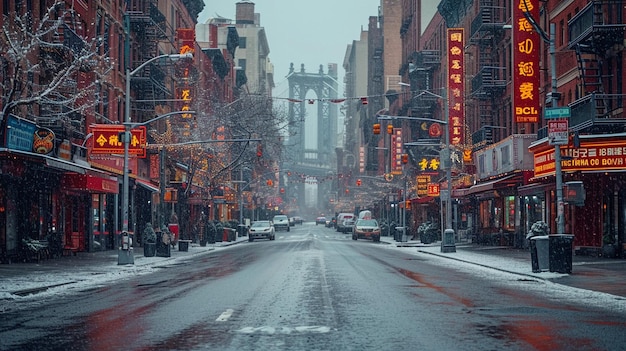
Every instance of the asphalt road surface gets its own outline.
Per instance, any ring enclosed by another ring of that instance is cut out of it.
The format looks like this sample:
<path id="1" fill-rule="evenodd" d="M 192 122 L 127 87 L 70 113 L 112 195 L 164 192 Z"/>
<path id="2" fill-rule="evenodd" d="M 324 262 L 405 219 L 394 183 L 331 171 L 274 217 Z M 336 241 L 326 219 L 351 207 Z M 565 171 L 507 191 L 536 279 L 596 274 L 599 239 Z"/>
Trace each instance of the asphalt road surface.
<path id="1" fill-rule="evenodd" d="M 0 323 L 0 349 L 6 350 L 534 350 L 623 350 L 626 346 L 626 315 L 596 307 L 587 307 L 584 302 L 556 296 L 554 291 L 538 289 L 536 281 L 509 275 L 479 273 L 468 267 L 444 265 L 430 255 L 412 255 L 390 249 L 389 245 L 362 240 L 352 241 L 350 235 L 338 233 L 332 229 L 307 223 L 290 228 L 290 232 L 277 232 L 275 241 L 256 240 L 199 256 L 183 264 L 164 265 L 158 272 L 68 296 L 53 298 L 37 307 L 3 314 Z"/>

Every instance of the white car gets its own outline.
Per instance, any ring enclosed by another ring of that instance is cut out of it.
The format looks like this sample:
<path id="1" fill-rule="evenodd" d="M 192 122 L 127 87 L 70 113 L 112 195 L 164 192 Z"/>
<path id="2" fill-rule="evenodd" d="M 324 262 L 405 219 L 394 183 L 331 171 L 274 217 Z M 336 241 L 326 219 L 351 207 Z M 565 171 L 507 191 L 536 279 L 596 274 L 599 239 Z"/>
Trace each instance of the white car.
<path id="1" fill-rule="evenodd" d="M 250 227 L 248 233 L 250 243 L 256 239 L 264 239 L 275 240 L 275 230 L 273 225 L 271 221 L 254 221 Z"/>
<path id="2" fill-rule="evenodd" d="M 289 232 L 290 230 L 290 226 L 288 217 L 285 215 L 275 215 L 272 220 L 274 228 L 279 229 L 284 229 Z"/>

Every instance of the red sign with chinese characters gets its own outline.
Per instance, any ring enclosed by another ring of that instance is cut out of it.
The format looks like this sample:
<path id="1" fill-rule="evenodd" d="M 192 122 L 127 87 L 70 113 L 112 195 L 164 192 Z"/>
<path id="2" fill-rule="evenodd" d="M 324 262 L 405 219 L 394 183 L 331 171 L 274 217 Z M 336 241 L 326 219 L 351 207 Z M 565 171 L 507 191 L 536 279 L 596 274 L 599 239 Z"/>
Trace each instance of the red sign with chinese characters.
<path id="1" fill-rule="evenodd" d="M 514 119 L 516 123 L 538 123 L 540 112 L 539 86 L 540 82 L 539 71 L 540 37 L 524 14 L 527 12 L 535 19 L 539 19 L 539 0 L 521 0 L 514 2 L 513 10 L 513 25 L 512 29 L 513 51 L 513 105 Z"/>
<path id="2" fill-rule="evenodd" d="M 190 111 L 193 97 L 195 96 L 195 89 L 188 82 L 190 78 L 191 62 L 186 63 L 181 65 L 178 78 L 181 78 L 183 82 L 177 92 L 178 99 L 182 101 L 179 106 L 180 111 Z M 179 28 L 177 30 L 177 35 L 180 42 L 180 46 L 179 53 L 182 54 L 189 54 L 187 53 L 195 54 L 195 29 Z M 192 115 L 188 113 L 184 113 L 180 115 L 184 119 L 191 119 Z M 187 125 L 186 128 L 188 129 L 191 127 Z"/>
<path id="3" fill-rule="evenodd" d="M 124 144 L 119 138 L 119 134 L 125 132 L 125 127 L 122 125 L 114 125 L 98 124 L 90 127 L 90 131 L 93 135 L 93 141 L 90 153 L 95 154 L 124 154 Z M 131 130 L 131 140 L 129 146 L 129 155 L 136 155 L 140 157 L 146 157 L 146 147 L 147 143 L 146 136 L 146 126 L 141 126 Z"/>
<path id="4" fill-rule="evenodd" d="M 626 141 L 608 141 L 604 142 L 581 142 L 581 147 L 575 148 L 561 147 L 562 161 L 561 160 L 562 171 L 572 172 L 577 171 L 599 171 L 622 170 L 626 169 Z M 534 154 L 534 173 L 535 177 L 540 177 L 554 174 L 555 168 L 554 149 L 545 151 Z"/>
<path id="5" fill-rule="evenodd" d="M 464 28 L 450 28 L 447 30 L 448 46 L 448 92 L 447 96 L 448 100 L 448 126 L 450 134 L 450 145 L 459 145 L 464 144 L 464 121 L 465 117 L 464 110 L 465 82 L 464 71 Z"/>

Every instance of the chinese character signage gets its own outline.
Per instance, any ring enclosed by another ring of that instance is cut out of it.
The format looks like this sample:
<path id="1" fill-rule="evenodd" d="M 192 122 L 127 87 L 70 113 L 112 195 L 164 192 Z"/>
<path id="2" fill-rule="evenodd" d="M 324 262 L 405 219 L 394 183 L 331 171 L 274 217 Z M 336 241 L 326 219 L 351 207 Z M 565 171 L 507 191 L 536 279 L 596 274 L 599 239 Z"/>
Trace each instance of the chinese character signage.
<path id="1" fill-rule="evenodd" d="M 572 172 L 579 171 L 599 171 L 622 170 L 626 167 L 626 141 L 608 141 L 604 142 L 582 142 L 580 148 L 575 148 L 561 147 L 561 153 L 564 157 L 561 162 L 562 167 L 562 171 Z M 540 177 L 554 174 L 555 170 L 554 148 L 546 151 L 540 152 L 534 154 L 534 169 L 535 177 Z"/>
<path id="2" fill-rule="evenodd" d="M 124 143 L 119 139 L 119 134 L 124 132 L 125 127 L 121 125 L 114 125 L 101 124 L 91 126 L 90 131 L 93 135 L 93 140 L 92 147 L 90 151 L 93 154 L 124 154 Z M 131 140 L 129 146 L 129 155 L 136 155 L 140 157 L 146 157 L 146 147 L 147 143 L 146 138 L 146 126 L 142 126 L 131 130 Z"/>
<path id="3" fill-rule="evenodd" d="M 179 107 L 180 111 L 191 111 L 191 106 L 195 91 L 189 83 L 192 66 L 191 68 L 191 62 L 188 63 L 185 63 L 179 66 L 178 76 L 183 82 L 177 92 L 178 98 L 181 102 Z M 182 54 L 189 54 L 187 53 L 195 54 L 195 29 L 177 28 L 177 36 L 180 42 L 180 46 L 179 53 Z M 192 115 L 188 113 L 181 114 L 182 119 L 188 119 L 192 118 Z M 184 126 L 189 129 L 189 124 Z"/>
<path id="4" fill-rule="evenodd" d="M 418 197 L 428 196 L 428 186 L 431 182 L 431 176 L 429 175 L 420 175 L 416 177 L 416 184 L 417 190 L 416 192 Z"/>
<path id="5" fill-rule="evenodd" d="M 448 100 L 448 119 L 450 135 L 450 145 L 459 145 L 464 144 L 464 126 L 465 122 L 464 109 L 464 97 L 465 93 L 464 88 L 464 32 L 463 28 L 449 28 L 447 31 L 448 47 L 448 92 L 447 96 Z"/>
<path id="6" fill-rule="evenodd" d="M 539 62 L 540 38 L 538 33 L 534 29 L 524 14 L 528 13 L 535 19 L 539 18 L 539 0 L 515 0 L 513 8 L 513 25 L 512 29 L 513 51 L 513 103 L 514 119 L 516 123 L 538 123 L 540 106 L 539 95 Z"/>
<path id="7" fill-rule="evenodd" d="M 402 159 L 403 149 L 402 132 L 402 128 L 394 128 L 391 137 L 392 147 L 391 145 L 392 167 L 392 174 L 402 174 Z"/>

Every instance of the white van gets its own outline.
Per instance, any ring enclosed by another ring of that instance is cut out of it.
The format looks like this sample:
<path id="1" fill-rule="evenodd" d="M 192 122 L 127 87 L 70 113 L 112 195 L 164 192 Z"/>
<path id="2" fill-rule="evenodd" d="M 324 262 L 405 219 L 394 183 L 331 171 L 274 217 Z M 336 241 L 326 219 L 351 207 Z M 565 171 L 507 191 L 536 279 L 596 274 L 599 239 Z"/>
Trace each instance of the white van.
<path id="1" fill-rule="evenodd" d="M 351 220 L 353 225 L 355 219 L 356 219 L 353 213 L 341 213 L 337 215 L 336 224 L 336 228 L 337 232 L 341 232 L 346 233 L 349 229 L 350 231 L 352 230 L 352 226 L 349 227 L 349 228 L 344 225 L 344 221 L 349 220 Z"/>
<path id="2" fill-rule="evenodd" d="M 360 211 L 359 214 L 358 219 L 372 219 L 372 216 L 371 211 L 367 210 L 362 210 L 364 211 Z"/>

